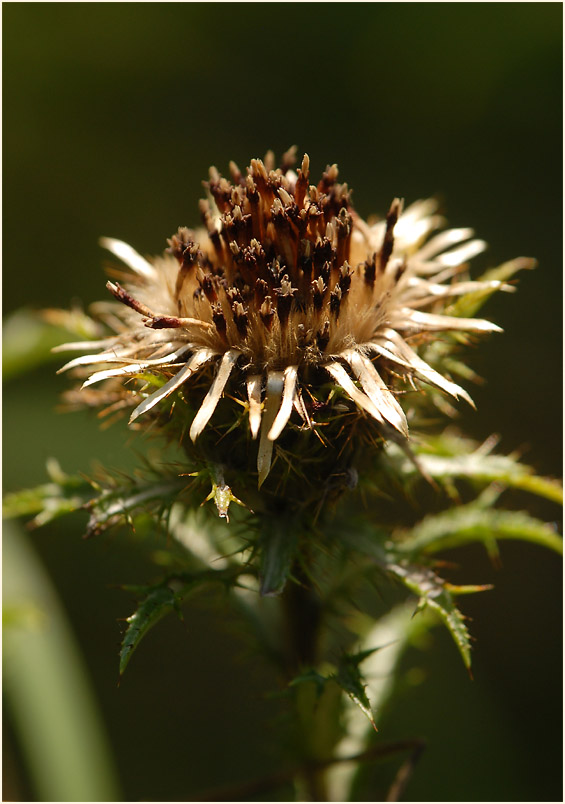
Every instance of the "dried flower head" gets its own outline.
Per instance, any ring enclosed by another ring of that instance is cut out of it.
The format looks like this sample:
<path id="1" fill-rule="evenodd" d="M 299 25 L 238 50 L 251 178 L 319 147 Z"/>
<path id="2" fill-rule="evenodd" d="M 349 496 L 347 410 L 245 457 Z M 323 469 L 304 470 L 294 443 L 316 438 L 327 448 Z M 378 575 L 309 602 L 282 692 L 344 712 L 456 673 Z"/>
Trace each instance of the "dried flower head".
<path id="1" fill-rule="evenodd" d="M 123 383 L 151 371 L 162 383 L 155 391 L 140 390 L 116 397 L 115 405 L 136 404 L 130 422 L 155 409 L 207 365 L 215 365 L 212 382 L 190 426 L 190 438 L 195 441 L 209 422 L 226 389 L 247 407 L 250 436 L 260 436 L 257 461 L 260 486 L 270 471 L 273 446 L 294 414 L 303 427 L 312 428 L 318 389 L 329 381 L 374 419 L 383 437 L 404 441 L 408 436 L 407 418 L 396 396 L 402 382 L 424 381 L 452 396 L 472 401 L 464 389 L 435 370 L 418 355 L 417 348 L 445 330 L 482 333 L 500 330 L 489 321 L 444 315 L 445 306 L 454 297 L 475 290 L 501 287 L 501 282 L 479 283 L 460 278 L 467 261 L 485 249 L 484 241 L 473 239 L 471 229 L 450 229 L 427 239 L 442 223 L 434 201 L 420 201 L 403 210 L 403 202 L 395 198 L 385 219 L 370 226 L 355 213 L 347 185 L 338 183 L 337 165 L 328 167 L 316 185 L 310 184 L 309 159 L 306 155 L 295 173 L 293 148 L 275 170 L 272 155 L 253 161 L 244 173 L 230 162 L 231 182 L 211 168 L 206 199 L 199 204 L 205 228 L 194 231 L 182 227 L 170 238 L 168 252 L 149 262 L 122 241 L 106 238 L 101 242 L 133 271 L 120 281 L 106 283 L 119 304 L 105 305 L 98 313 L 116 334 L 102 340 L 63 346 L 98 351 L 72 360 L 62 370 L 95 365 L 83 388 L 102 382 Z"/>

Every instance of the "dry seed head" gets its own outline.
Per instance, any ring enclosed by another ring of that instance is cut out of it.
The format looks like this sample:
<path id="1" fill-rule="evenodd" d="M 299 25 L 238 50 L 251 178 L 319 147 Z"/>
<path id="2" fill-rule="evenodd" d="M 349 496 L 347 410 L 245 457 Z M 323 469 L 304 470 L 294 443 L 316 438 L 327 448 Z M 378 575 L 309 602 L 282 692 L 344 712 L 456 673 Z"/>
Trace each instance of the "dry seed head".
<path id="1" fill-rule="evenodd" d="M 466 392 L 423 361 L 411 344 L 416 334 L 420 341 L 440 331 L 489 332 L 499 328 L 487 321 L 446 316 L 442 312 L 449 299 L 490 284 L 457 280 L 464 263 L 486 246 L 467 229 L 448 230 L 424 242 L 441 223 L 432 201 L 418 202 L 404 211 L 401 199 L 394 199 L 385 220 L 370 226 L 355 214 L 347 185 L 338 183 L 338 165 L 328 166 L 317 185 L 309 185 L 309 157 L 304 155 L 299 171 L 293 172 L 295 149 L 289 149 L 277 170 L 271 152 L 264 161 L 254 158 L 244 174 L 230 162 L 231 183 L 212 166 L 206 186 L 209 200 L 199 203 L 205 228 L 194 232 L 182 226 L 169 240 L 166 255 L 149 262 L 120 241 L 105 239 L 104 244 L 134 271 L 126 286 L 107 284 L 120 304 L 109 318 L 116 333 L 102 351 L 71 361 L 64 368 L 96 366 L 85 385 L 117 378 L 127 381 L 146 370 L 162 370 L 168 382 L 144 398 L 131 415 L 132 422 L 168 398 L 206 364 L 216 363 L 215 377 L 190 430 L 194 441 L 209 421 L 234 372 L 244 374 L 251 436 L 261 435 L 258 453 L 259 484 L 265 480 L 270 468 L 273 443 L 288 423 L 294 407 L 302 411 L 304 385 L 315 398 L 316 388 L 308 386 L 312 376 L 336 383 L 355 405 L 374 419 L 385 437 L 408 438 L 407 420 L 394 392 L 399 377 L 428 383 L 455 397 L 469 398 Z"/>

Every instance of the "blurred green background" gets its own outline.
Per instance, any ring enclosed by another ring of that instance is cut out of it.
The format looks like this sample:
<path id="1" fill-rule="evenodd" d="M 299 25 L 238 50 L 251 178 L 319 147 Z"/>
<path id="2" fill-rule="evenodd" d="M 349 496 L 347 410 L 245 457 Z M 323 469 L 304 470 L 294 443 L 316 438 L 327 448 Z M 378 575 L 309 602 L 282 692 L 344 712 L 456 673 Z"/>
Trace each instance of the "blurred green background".
<path id="1" fill-rule="evenodd" d="M 4 4 L 4 312 L 105 298 L 100 234 L 125 239 L 142 253 L 159 253 L 178 226 L 198 224 L 197 200 L 210 163 L 225 171 L 231 158 L 242 167 L 271 147 L 279 155 L 293 143 L 310 155 L 314 174 L 336 161 L 361 214 L 384 213 L 394 195 L 409 201 L 439 193 L 453 226 L 472 226 L 491 246 L 475 264 L 484 269 L 521 254 L 538 258 L 539 268 L 520 277 L 519 293 L 491 300 L 485 312 L 506 329 L 473 353 L 473 366 L 488 382 L 472 391 L 479 412 L 462 411 L 462 425 L 478 440 L 500 432 L 502 450 L 518 449 L 540 473 L 559 475 L 561 471 L 561 5 L 556 3 L 142 4 Z M 118 689 L 117 662 L 121 619 L 132 612 L 132 600 L 114 585 L 147 581 L 155 574 L 146 549 L 122 533 L 81 542 L 83 520 L 77 516 L 33 533 L 32 542 L 59 593 L 87 664 L 126 800 L 184 800 L 211 786 L 254 778 L 277 768 L 276 731 L 281 702 L 268 697 L 274 683 L 269 667 L 249 656 L 224 599 L 200 597 L 187 610 L 185 627 L 170 617 L 146 638 Z M 458 552 L 459 580 L 496 583 L 496 591 L 463 601 L 476 642 L 472 683 L 447 635 L 437 631 L 434 648 L 420 659 L 425 678 L 383 722 L 382 740 L 423 735 L 429 744 L 406 794 L 407 800 L 561 800 L 561 569 L 559 559 L 527 545 L 504 545 L 502 570 L 494 571 L 480 550 Z M 101 433 L 93 416 L 59 414 L 54 410 L 66 380 L 54 377 L 55 364 L 7 381 L 4 392 L 4 486 L 11 490 L 45 481 L 45 459 L 54 454 L 68 472 L 89 471 L 95 458 L 115 468 L 133 465 L 123 423 Z M 8 705 L 5 721 L 4 799 L 29 800 L 39 796 L 11 723 Z M 532 512 L 551 521 L 558 515 L 554 507 L 536 501 Z"/>

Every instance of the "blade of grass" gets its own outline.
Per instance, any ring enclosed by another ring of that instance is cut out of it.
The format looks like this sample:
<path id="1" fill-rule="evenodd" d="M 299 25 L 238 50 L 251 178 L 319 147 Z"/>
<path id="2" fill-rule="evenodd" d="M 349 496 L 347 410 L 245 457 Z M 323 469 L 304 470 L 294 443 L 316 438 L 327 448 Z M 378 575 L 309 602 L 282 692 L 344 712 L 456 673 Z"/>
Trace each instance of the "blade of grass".
<path id="1" fill-rule="evenodd" d="M 55 591 L 29 544 L 26 534 L 13 523 L 5 523 L 3 533 L 3 667 L 6 700 L 26 759 L 38 800 L 51 801 L 118 801 L 120 796 L 110 752 L 82 658 Z"/>

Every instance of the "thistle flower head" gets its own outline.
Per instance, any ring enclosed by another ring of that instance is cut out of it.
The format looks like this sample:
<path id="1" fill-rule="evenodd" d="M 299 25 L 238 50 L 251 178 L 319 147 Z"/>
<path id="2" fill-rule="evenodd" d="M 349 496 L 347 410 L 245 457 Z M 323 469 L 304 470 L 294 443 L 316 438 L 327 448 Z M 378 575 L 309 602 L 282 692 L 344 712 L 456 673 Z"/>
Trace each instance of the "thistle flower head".
<path id="1" fill-rule="evenodd" d="M 427 239 L 442 223 L 434 201 L 419 201 L 404 210 L 402 201 L 395 198 L 385 219 L 370 226 L 355 213 L 347 185 L 338 183 L 337 165 L 328 167 L 316 185 L 311 183 L 308 155 L 295 173 L 292 148 L 276 170 L 272 156 L 253 161 L 244 173 L 230 162 L 231 182 L 212 168 L 200 208 L 204 228 L 193 231 L 182 227 L 170 239 L 166 254 L 148 262 L 122 241 L 105 238 L 102 243 L 129 267 L 131 274 L 106 285 L 118 302 L 98 309 L 115 334 L 104 340 L 63 346 L 97 350 L 70 361 L 63 369 L 94 366 L 82 388 L 101 383 L 125 383 L 150 371 L 163 383 L 149 392 L 136 390 L 124 404 L 135 403 L 130 422 L 160 408 L 180 387 L 190 396 L 191 377 L 213 366 L 211 383 L 190 425 L 189 436 L 194 442 L 210 421 L 223 394 L 228 392 L 246 406 L 250 435 L 259 438 L 257 465 L 260 485 L 270 471 L 273 445 L 292 419 L 304 428 L 313 428 L 319 389 L 331 382 L 358 409 L 371 416 L 384 438 L 408 439 L 407 417 L 397 397 L 402 382 L 431 384 L 449 395 L 471 401 L 465 390 L 426 363 L 417 352 L 419 346 L 444 331 L 481 333 L 499 330 L 485 320 L 452 317 L 443 313 L 448 302 L 458 295 L 502 284 L 473 282 L 460 277 L 468 260 L 485 249 L 484 241 L 473 239 L 471 229 L 450 229 Z"/>

